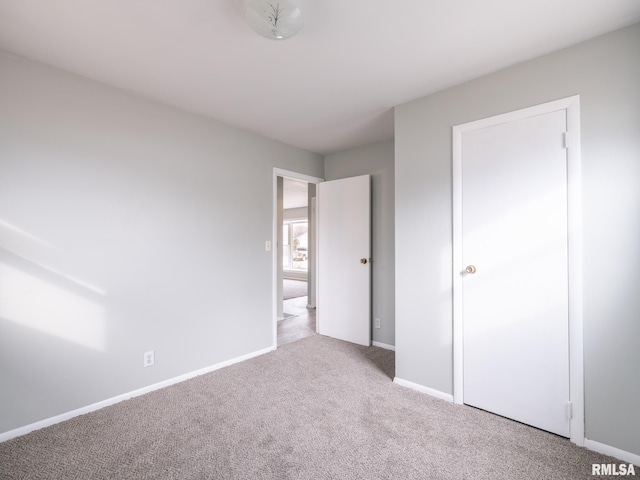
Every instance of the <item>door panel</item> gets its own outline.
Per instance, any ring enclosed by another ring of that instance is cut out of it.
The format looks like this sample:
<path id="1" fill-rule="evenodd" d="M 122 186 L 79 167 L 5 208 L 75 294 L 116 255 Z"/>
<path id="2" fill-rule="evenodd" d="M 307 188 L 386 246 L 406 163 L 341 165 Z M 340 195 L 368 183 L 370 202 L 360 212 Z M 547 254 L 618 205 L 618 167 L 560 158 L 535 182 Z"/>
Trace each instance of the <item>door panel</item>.
<path id="1" fill-rule="evenodd" d="M 325 182 L 318 184 L 317 206 L 318 224 L 318 301 L 317 314 L 318 330 L 320 334 L 363 345 L 371 345 L 371 316 L 370 229 L 370 175 L 355 177 Z M 365 259 L 367 263 L 361 263 L 361 259 Z"/>
<path id="2" fill-rule="evenodd" d="M 462 147 L 462 255 L 464 266 L 473 265 L 477 271 L 463 274 L 463 335 L 464 403 L 474 406 L 568 437 L 569 429 L 566 407 L 569 397 L 568 277 L 567 226 L 567 173 L 563 134 L 566 130 L 566 112 L 562 110 L 464 133 Z"/>

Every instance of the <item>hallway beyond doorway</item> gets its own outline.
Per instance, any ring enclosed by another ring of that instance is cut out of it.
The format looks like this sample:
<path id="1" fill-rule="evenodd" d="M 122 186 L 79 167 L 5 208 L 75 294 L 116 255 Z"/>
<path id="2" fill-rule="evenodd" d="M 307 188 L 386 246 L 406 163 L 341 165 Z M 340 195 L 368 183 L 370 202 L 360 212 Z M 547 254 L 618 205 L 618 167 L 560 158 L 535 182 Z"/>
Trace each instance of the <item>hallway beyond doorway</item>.
<path id="1" fill-rule="evenodd" d="M 277 345 L 281 346 L 316 334 L 316 313 L 315 309 L 307 309 L 307 296 L 303 296 L 290 299 L 284 301 L 284 309 L 285 319 L 278 321 L 277 328 Z"/>
<path id="2" fill-rule="evenodd" d="M 283 281 L 283 299 L 287 300 L 300 297 L 306 297 L 308 293 L 308 283 L 307 281 L 284 278 Z"/>

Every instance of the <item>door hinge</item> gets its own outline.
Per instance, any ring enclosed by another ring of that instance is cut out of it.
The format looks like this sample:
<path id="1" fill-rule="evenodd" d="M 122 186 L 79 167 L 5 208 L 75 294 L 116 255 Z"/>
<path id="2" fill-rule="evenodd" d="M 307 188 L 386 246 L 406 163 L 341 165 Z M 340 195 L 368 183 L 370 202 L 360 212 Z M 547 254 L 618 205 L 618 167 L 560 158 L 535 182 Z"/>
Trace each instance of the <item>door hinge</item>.
<path id="1" fill-rule="evenodd" d="M 563 145 L 565 149 L 568 149 L 569 147 L 569 134 L 568 132 L 564 132 L 563 135 Z"/>
<path id="2" fill-rule="evenodd" d="M 567 419 L 571 420 L 573 417 L 573 413 L 572 402 L 567 402 L 566 409 Z"/>

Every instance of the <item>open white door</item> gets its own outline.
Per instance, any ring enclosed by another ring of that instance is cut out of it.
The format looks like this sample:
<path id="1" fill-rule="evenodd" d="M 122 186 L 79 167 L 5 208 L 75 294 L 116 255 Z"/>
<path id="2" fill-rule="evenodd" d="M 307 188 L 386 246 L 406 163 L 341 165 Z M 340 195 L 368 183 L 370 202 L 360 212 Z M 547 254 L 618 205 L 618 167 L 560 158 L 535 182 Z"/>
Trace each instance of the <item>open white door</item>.
<path id="1" fill-rule="evenodd" d="M 370 230 L 370 175 L 349 178 L 319 183 L 318 188 L 317 203 L 318 225 L 318 283 L 317 316 L 318 330 L 320 334 L 366 346 L 371 345 L 371 305 Z"/>

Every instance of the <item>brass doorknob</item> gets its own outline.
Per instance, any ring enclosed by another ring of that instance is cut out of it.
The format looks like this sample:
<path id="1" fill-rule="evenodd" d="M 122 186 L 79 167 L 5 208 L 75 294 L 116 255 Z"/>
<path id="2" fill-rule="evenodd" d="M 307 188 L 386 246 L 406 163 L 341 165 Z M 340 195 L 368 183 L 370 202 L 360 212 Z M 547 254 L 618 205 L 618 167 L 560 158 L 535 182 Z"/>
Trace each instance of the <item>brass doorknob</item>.
<path id="1" fill-rule="evenodd" d="M 367 259 L 365 258 L 361 258 L 360 261 L 361 264 L 365 264 L 367 263 Z"/>
<path id="2" fill-rule="evenodd" d="M 476 272 L 476 267 L 472 265 L 470 265 L 466 267 L 465 271 L 469 274 L 475 274 Z"/>

